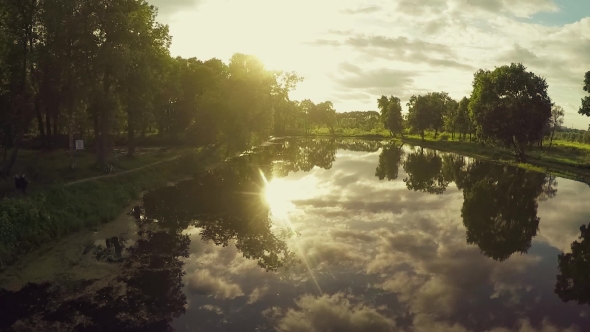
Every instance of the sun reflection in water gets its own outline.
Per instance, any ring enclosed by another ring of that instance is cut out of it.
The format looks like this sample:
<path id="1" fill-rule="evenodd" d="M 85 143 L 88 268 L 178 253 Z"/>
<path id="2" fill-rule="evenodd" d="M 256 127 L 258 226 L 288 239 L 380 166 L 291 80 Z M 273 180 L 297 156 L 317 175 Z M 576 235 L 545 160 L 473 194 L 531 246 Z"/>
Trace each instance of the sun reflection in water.
<path id="1" fill-rule="evenodd" d="M 274 218 L 280 219 L 293 235 L 296 235 L 297 233 L 289 217 L 289 213 L 295 210 L 294 200 L 308 198 L 315 193 L 314 185 L 310 180 L 301 179 L 298 181 L 289 181 L 279 178 L 273 179 L 269 182 L 261 170 L 260 174 L 265 184 L 265 199 L 269 205 L 272 214 Z M 308 260 L 295 236 L 294 243 L 304 264 L 320 295 L 323 293 L 314 275 Z"/>

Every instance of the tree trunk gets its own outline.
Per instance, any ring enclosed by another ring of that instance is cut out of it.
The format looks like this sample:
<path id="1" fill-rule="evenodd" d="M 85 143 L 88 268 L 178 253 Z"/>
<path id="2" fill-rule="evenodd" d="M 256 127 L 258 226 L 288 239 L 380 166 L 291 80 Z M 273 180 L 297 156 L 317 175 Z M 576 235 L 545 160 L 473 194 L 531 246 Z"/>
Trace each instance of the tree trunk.
<path id="1" fill-rule="evenodd" d="M 46 141 L 44 123 L 40 108 L 40 99 L 41 98 L 37 97 L 35 103 L 35 108 L 38 124 L 39 132 L 42 142 L 44 146 L 46 145 Z"/>
<path id="2" fill-rule="evenodd" d="M 53 142 L 54 146 L 57 142 L 58 134 L 58 122 L 59 114 L 58 116 L 57 111 L 56 109 L 54 114 L 53 121 L 53 136 L 54 140 Z"/>
<path id="3" fill-rule="evenodd" d="M 24 126 L 21 127 L 23 128 L 20 128 L 15 140 L 13 150 L 11 153 L 7 163 L 5 165 L 2 171 L 2 175 L 7 176 L 9 175 L 12 168 L 13 167 L 17 157 L 20 146 L 24 137 Z"/>
<path id="4" fill-rule="evenodd" d="M 555 129 L 554 129 L 551 134 L 550 137 L 549 151 L 551 150 L 552 144 L 554 137 L 555 133 Z"/>
<path id="5" fill-rule="evenodd" d="M 46 127 L 46 141 L 47 147 L 50 147 L 52 144 L 51 124 L 51 119 L 50 112 L 48 107 L 45 108 L 46 114 L 45 113 L 46 121 L 45 123 Z"/>
<path id="6" fill-rule="evenodd" d="M 438 130 L 439 129 L 435 129 L 435 133 L 434 138 L 435 140 L 437 138 Z"/>
<path id="7" fill-rule="evenodd" d="M 96 155 L 98 156 L 99 152 L 100 131 L 99 128 L 99 120 L 96 108 L 93 114 L 93 119 L 94 139 L 94 147 Z"/>
<path id="8" fill-rule="evenodd" d="M 135 120 L 134 111 L 130 108 L 129 107 L 127 112 L 128 114 L 128 157 L 133 157 L 135 153 L 135 130 L 134 132 L 135 127 L 134 122 Z"/>
<path id="9" fill-rule="evenodd" d="M 110 67 L 107 66 L 104 73 L 103 82 L 103 101 L 102 101 L 99 109 L 100 113 L 100 135 L 98 145 L 97 163 L 101 164 L 106 164 L 107 157 L 109 125 L 109 116 L 111 103 L 110 102 L 110 94 L 109 92 L 111 83 L 110 80 Z"/>

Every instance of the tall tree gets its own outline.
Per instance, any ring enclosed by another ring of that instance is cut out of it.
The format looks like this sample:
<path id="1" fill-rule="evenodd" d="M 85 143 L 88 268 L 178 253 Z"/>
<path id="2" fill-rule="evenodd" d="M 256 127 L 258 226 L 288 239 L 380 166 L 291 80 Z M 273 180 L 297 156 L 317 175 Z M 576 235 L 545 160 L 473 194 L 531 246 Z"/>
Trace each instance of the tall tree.
<path id="1" fill-rule="evenodd" d="M 6 62 L 4 66 L 2 81 L 6 101 L 4 115 L 5 127 L 4 134 L 12 136 L 13 131 L 15 134 L 14 145 L 12 153 L 2 168 L 1 173 L 8 174 L 13 166 L 26 131 L 34 115 L 34 94 L 33 79 L 35 51 L 35 45 L 38 39 L 37 31 L 39 14 L 39 4 L 37 0 L 26 0 L 20 1 L 0 0 L 0 16 L 2 20 L 0 27 L 0 34 L 4 44 L 0 48 L 4 49 Z"/>
<path id="2" fill-rule="evenodd" d="M 553 105 L 551 109 L 551 116 L 549 120 L 548 126 L 550 131 L 550 143 L 549 148 L 551 148 L 555 135 L 556 130 L 560 128 L 563 125 L 564 121 L 564 111 L 562 107 L 557 105 Z"/>
<path id="3" fill-rule="evenodd" d="M 527 71 L 523 65 L 514 63 L 509 66 L 498 67 L 494 71 L 480 70 L 474 74 L 473 89 L 469 106 L 473 114 L 478 134 L 482 139 L 503 144 L 512 147 L 518 160 L 526 161 L 525 146 L 537 141 L 541 137 L 544 127 L 551 115 L 552 102 L 547 93 L 548 86 L 545 79 Z"/>
<path id="4" fill-rule="evenodd" d="M 431 127 L 432 122 L 432 115 L 430 105 L 431 100 L 424 96 L 412 96 L 409 101 L 407 105 L 409 108 L 408 119 L 408 123 L 412 130 L 418 131 L 423 141 L 425 138 L 425 131 Z"/>
<path id="5" fill-rule="evenodd" d="M 382 97 L 378 99 L 378 107 L 380 110 L 381 116 L 381 120 L 385 128 L 390 131 L 391 135 L 395 137 L 395 134 L 398 133 L 403 136 L 403 121 L 402 114 L 401 101 L 398 97 L 390 96 L 388 99 L 386 96 L 382 96 Z"/>
<path id="6" fill-rule="evenodd" d="M 315 105 L 312 109 L 310 115 L 311 122 L 317 125 L 323 125 L 327 126 L 331 134 L 335 134 L 336 116 L 336 111 L 333 106 L 332 102 L 326 101 L 327 102 L 322 102 Z"/>
<path id="7" fill-rule="evenodd" d="M 588 116 L 590 116 L 590 96 L 586 96 L 584 97 L 583 97 L 581 102 L 581 106 L 578 112 L 583 115 Z M 590 93 L 590 71 L 589 71 L 585 73 L 584 80 L 583 90 L 588 93 Z"/>
<path id="8" fill-rule="evenodd" d="M 469 98 L 465 97 L 458 103 L 456 115 L 454 120 L 456 129 L 459 133 L 463 135 L 463 139 L 464 141 L 468 132 L 469 134 L 472 126 L 469 112 Z"/>

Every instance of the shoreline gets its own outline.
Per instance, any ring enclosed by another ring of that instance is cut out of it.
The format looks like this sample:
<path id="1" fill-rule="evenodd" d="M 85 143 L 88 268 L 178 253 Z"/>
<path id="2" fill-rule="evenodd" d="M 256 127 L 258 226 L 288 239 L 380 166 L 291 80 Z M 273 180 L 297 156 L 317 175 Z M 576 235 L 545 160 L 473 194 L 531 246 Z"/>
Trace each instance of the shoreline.
<path id="1" fill-rule="evenodd" d="M 122 213 L 126 213 L 129 205 L 137 202 L 146 191 L 190 178 L 198 171 L 205 170 L 219 163 L 218 148 L 214 147 L 187 152 L 177 157 L 141 167 L 133 171 L 103 176 L 77 182 L 55 186 L 23 198 L 7 198 L 0 200 L 0 238 L 0 272 L 3 273 L 15 266 L 25 257 L 49 245 L 58 245 L 60 241 L 80 232 L 90 232 L 94 228 L 102 227 L 120 218 Z"/>
<path id="2" fill-rule="evenodd" d="M 501 164 L 514 166 L 529 170 L 548 174 L 571 180 L 585 183 L 590 185 L 590 165 L 567 163 L 562 163 L 543 159 L 527 154 L 527 163 L 519 163 L 515 161 L 511 151 L 499 147 L 489 146 L 483 146 L 476 142 L 460 141 L 448 141 L 427 139 L 423 141 L 419 138 L 411 137 L 395 138 L 378 134 L 357 135 L 353 136 L 349 135 L 313 135 L 292 135 L 282 136 L 279 138 L 317 138 L 372 139 L 403 142 L 410 145 L 433 149 L 445 152 L 451 152 L 478 159 Z"/>

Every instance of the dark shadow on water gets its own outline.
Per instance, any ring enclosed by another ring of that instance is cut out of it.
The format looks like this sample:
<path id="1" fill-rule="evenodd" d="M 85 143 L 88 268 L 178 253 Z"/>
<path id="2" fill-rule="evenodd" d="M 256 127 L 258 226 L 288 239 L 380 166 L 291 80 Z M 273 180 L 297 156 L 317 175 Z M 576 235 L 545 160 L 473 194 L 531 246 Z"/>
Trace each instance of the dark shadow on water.
<path id="1" fill-rule="evenodd" d="M 558 264 L 559 272 L 555 287 L 555 292 L 563 302 L 573 301 L 579 304 L 590 304 L 590 227 L 582 224 L 580 231 L 579 241 L 574 241 L 571 245 L 571 253 L 563 253 L 558 255 Z"/>
<path id="2" fill-rule="evenodd" d="M 273 176 L 287 176 L 290 172 L 309 171 L 315 167 L 330 169 L 335 159 L 337 144 L 335 140 L 314 140 L 286 141 L 259 149 L 255 152 L 236 159 L 227 165 L 178 184 L 151 191 L 144 196 L 142 208 L 136 206 L 130 214 L 135 217 L 138 228 L 138 239 L 128 247 L 125 237 L 117 236 L 107 238 L 102 245 L 91 245 L 80 251 L 84 255 L 89 255 L 101 263 L 115 264 L 121 272 L 110 280 L 83 280 L 68 282 L 59 280 L 41 284 L 28 284 L 16 293 L 0 289 L 0 331 L 14 327 L 26 330 L 32 327 L 36 330 L 54 330 L 58 327 L 78 331 L 171 331 L 170 322 L 185 313 L 186 298 L 183 292 L 184 259 L 189 256 L 190 237 L 182 232 L 191 226 L 198 229 L 202 239 L 224 247 L 233 242 L 244 256 L 255 261 L 268 272 L 300 263 L 284 242 L 288 236 L 296 236 L 284 230 L 272 231 L 269 207 L 264 198 L 265 181 L 270 181 Z"/>

